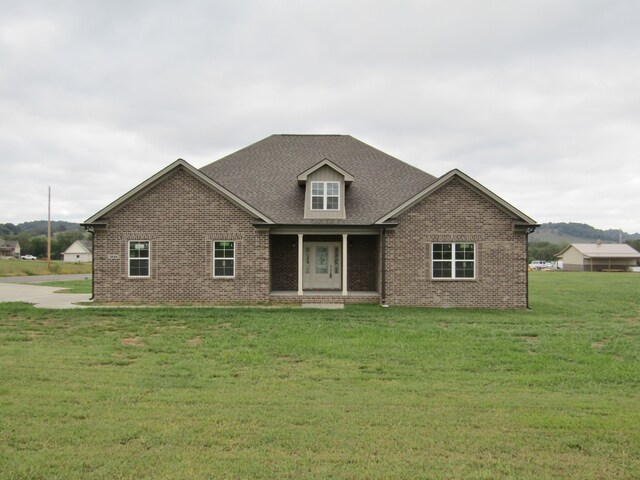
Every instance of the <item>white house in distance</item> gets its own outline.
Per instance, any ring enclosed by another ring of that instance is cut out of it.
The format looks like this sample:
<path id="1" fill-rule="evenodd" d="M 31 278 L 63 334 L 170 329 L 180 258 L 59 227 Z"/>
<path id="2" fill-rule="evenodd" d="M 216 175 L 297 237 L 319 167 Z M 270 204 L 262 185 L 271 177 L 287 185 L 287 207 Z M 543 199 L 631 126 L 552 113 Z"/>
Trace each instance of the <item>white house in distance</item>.
<path id="1" fill-rule="evenodd" d="M 599 242 L 592 244 L 585 244 L 579 243 L 571 244 L 555 256 L 562 262 L 562 269 L 568 271 L 628 271 L 632 267 L 637 266 L 640 259 L 640 253 L 627 244 L 607 244 Z"/>
<path id="2" fill-rule="evenodd" d="M 76 240 L 63 254 L 63 261 L 68 262 L 83 263 L 92 261 L 92 242 L 88 240 Z"/>

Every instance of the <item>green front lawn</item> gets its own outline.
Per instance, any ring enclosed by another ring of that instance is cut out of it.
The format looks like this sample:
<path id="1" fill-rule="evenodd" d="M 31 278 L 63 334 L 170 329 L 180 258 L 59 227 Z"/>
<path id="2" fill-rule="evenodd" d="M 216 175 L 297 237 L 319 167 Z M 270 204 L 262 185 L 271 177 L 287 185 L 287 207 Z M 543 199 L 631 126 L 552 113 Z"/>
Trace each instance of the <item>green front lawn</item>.
<path id="1" fill-rule="evenodd" d="M 306 478 L 587 479 L 638 478 L 640 455 L 640 274 L 531 273 L 531 311 L 448 310 L 351 306 L 342 311 L 232 308 L 109 308 L 59 311 L 37 309 L 20 304 L 0 304 L 0 479 L 105 479 Z"/>

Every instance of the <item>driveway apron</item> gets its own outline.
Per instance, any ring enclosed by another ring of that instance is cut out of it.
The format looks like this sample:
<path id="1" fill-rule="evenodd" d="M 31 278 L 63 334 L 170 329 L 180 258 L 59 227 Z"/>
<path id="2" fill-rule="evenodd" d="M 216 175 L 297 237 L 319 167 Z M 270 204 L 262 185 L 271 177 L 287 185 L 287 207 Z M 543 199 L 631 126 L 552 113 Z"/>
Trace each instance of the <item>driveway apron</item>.
<path id="1" fill-rule="evenodd" d="M 76 294 L 54 293 L 61 290 L 61 287 L 52 287 L 21 284 L 5 283 L 0 283 L 0 302 L 24 302 L 32 304 L 36 307 L 41 308 L 63 309 L 74 308 L 86 308 L 85 306 L 75 304 L 78 302 L 88 302 L 91 294 Z"/>

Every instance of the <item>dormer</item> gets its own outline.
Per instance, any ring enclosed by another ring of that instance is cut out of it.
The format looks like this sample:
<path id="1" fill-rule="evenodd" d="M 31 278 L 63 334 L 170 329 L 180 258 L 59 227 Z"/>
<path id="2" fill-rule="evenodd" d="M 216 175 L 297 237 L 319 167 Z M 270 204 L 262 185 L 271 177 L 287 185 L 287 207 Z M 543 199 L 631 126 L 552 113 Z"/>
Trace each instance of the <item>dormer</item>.
<path id="1" fill-rule="evenodd" d="M 298 175 L 297 179 L 299 184 L 305 187 L 304 218 L 315 219 L 346 219 L 345 197 L 346 189 L 353 181 L 353 176 L 326 158 L 319 163 Z"/>

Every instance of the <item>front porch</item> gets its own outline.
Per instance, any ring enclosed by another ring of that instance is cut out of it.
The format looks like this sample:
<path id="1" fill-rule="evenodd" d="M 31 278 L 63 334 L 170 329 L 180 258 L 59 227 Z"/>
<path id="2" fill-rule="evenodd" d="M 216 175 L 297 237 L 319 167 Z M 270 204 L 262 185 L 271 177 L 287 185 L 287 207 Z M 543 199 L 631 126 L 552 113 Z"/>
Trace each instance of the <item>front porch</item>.
<path id="1" fill-rule="evenodd" d="M 270 301 L 278 303 L 380 303 L 380 261 L 379 234 L 362 233 L 318 234 L 313 233 L 282 233 L 270 235 Z"/>

